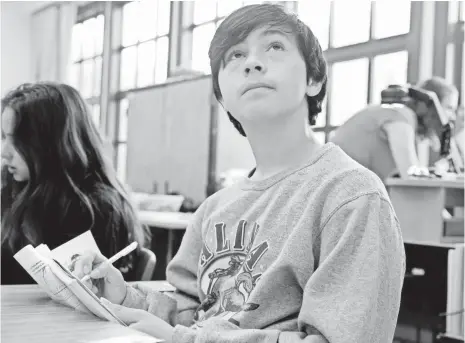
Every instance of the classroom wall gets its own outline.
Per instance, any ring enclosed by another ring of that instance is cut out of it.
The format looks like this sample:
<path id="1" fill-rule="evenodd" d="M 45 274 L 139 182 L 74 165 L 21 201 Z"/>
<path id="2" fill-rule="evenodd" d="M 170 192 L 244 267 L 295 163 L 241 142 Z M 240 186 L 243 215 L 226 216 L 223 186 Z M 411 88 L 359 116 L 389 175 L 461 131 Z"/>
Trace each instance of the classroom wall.
<path id="1" fill-rule="evenodd" d="M 48 1 L 38 1 L 26 2 L 10 1 L 8 2 L 2 1 L 0 9 L 1 35 L 1 67 L 0 72 L 1 76 L 0 83 L 0 95 L 2 96 L 12 88 L 24 82 L 29 82 L 34 80 L 32 61 L 31 34 L 31 14 L 49 3 Z"/>

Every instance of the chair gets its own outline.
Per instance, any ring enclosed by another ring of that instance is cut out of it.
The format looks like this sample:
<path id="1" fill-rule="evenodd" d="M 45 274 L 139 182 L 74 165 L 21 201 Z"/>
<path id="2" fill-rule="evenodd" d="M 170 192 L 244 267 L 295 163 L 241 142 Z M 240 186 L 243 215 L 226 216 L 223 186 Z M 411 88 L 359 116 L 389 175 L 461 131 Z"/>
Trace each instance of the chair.
<path id="1" fill-rule="evenodd" d="M 156 256 L 153 251 L 142 247 L 140 253 L 139 262 L 136 271 L 136 277 L 137 281 L 148 281 L 152 280 L 152 276 L 155 268 L 156 262 Z"/>

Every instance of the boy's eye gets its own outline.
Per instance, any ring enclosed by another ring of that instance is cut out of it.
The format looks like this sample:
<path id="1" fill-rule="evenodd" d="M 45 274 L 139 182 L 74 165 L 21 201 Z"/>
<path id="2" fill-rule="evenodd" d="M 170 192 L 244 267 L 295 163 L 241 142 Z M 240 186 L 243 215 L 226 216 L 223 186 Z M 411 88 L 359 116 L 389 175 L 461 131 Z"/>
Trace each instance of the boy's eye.
<path id="1" fill-rule="evenodd" d="M 271 44 L 270 45 L 268 49 L 269 50 L 281 51 L 285 49 L 284 48 L 283 44 L 282 44 L 278 42 L 275 42 Z"/>
<path id="2" fill-rule="evenodd" d="M 240 51 L 232 51 L 228 56 L 227 60 L 230 61 L 228 60 L 233 60 L 238 59 L 244 56 L 244 53 Z"/>

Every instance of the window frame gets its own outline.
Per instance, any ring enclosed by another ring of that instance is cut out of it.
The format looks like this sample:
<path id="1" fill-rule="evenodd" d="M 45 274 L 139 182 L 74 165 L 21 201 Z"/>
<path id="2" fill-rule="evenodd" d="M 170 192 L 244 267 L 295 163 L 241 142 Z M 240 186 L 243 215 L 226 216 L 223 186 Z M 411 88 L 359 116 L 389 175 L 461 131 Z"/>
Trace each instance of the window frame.
<path id="1" fill-rule="evenodd" d="M 331 99 L 333 91 L 331 83 L 331 79 L 334 65 L 338 63 L 364 58 L 368 58 L 367 99 L 367 105 L 373 100 L 373 89 L 374 79 L 373 75 L 374 65 L 374 59 L 376 56 L 404 51 L 408 53 L 407 80 L 409 79 L 409 71 L 412 51 L 411 38 L 414 34 L 412 31 L 412 25 L 415 21 L 414 5 L 411 2 L 410 15 L 410 32 L 383 38 L 375 38 L 375 29 L 376 21 L 375 10 L 376 2 L 371 2 L 370 10 L 369 38 L 367 41 L 346 46 L 334 47 L 333 41 L 334 31 L 334 2 L 330 2 L 330 20 L 328 30 L 328 34 L 329 48 L 323 51 L 324 56 L 327 62 L 328 70 L 328 79 L 326 101 L 325 126 L 312 126 L 314 132 L 325 132 L 325 141 L 328 142 L 330 137 L 331 132 L 340 127 L 332 124 Z M 293 10 L 298 14 L 298 1 L 294 6 Z"/>
<path id="2" fill-rule="evenodd" d="M 90 106 L 93 116 L 94 107 L 99 105 L 99 121 L 97 125 L 102 126 L 102 118 L 101 114 L 102 110 L 101 104 L 102 96 L 102 88 L 103 72 L 104 68 L 103 64 L 104 54 L 104 47 L 105 43 L 103 38 L 101 53 L 96 54 L 95 52 L 92 56 L 86 57 L 82 57 L 82 50 L 80 58 L 71 62 L 72 66 L 78 65 L 79 71 L 78 89 L 81 91 L 83 76 L 83 63 L 87 61 L 92 61 L 95 66 L 95 60 L 99 57 L 102 59 L 100 75 L 99 95 L 92 94 L 91 96 L 85 98 L 86 103 Z M 96 18 L 101 15 L 103 16 L 104 26 L 104 32 L 105 30 L 105 11 L 104 4 L 100 2 L 92 2 L 85 5 L 78 7 L 78 10 L 76 20 L 73 26 L 76 25 L 81 24 L 90 19 Z M 95 77 L 95 69 L 91 75 Z M 94 87 L 94 80 L 92 80 L 93 85 Z"/>
<path id="3" fill-rule="evenodd" d="M 173 2 L 170 2 L 170 21 L 168 33 L 160 35 L 156 34 L 155 37 L 142 41 L 138 41 L 134 44 L 123 46 L 122 42 L 123 18 L 123 7 L 132 1 L 123 1 L 119 2 L 110 2 L 111 6 L 108 10 L 111 16 L 112 21 L 111 26 L 112 30 L 111 34 L 109 52 L 109 69 L 111 72 L 109 78 L 107 110 L 109 114 L 106 124 L 107 130 L 107 134 L 110 138 L 111 142 L 113 163 L 119 175 L 126 175 L 126 171 L 119 170 L 118 166 L 124 165 L 127 170 L 127 153 L 126 156 L 126 162 L 123 163 L 119 161 L 120 157 L 118 153 L 119 149 L 122 145 L 127 145 L 127 139 L 121 140 L 119 135 L 121 122 L 122 110 L 122 100 L 130 98 L 131 94 L 138 91 L 155 88 L 166 83 L 172 73 L 173 65 L 173 60 L 170 55 L 173 51 L 172 41 L 173 29 L 173 16 L 177 6 L 173 6 Z M 136 62 L 135 87 L 127 89 L 121 89 L 120 85 L 121 69 L 121 54 L 124 49 L 135 46 L 138 52 L 139 45 L 154 40 L 156 45 L 157 39 L 168 37 L 167 81 L 159 83 L 155 83 L 142 87 L 137 87 L 138 67 Z M 117 32 L 114 28 L 119 28 Z"/>

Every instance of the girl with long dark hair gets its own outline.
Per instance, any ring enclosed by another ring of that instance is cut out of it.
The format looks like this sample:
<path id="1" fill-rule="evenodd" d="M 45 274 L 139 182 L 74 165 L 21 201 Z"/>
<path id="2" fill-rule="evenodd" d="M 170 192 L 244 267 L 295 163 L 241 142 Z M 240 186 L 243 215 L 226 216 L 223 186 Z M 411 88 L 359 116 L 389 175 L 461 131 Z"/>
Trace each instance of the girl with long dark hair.
<path id="1" fill-rule="evenodd" d="M 1 264 L 1 284 L 18 284 L 34 282 L 13 258 L 14 254 L 26 245 L 45 243 L 52 249 L 90 229 L 103 255 L 109 257 L 133 241 L 143 244 L 145 235 L 130 203 L 125 189 L 117 179 L 114 169 L 104 155 L 102 139 L 91 118 L 88 107 L 78 91 L 66 84 L 47 83 L 25 84 L 13 90 L 2 99 L 2 171 L 1 206 L 2 223 L 1 236 L 2 259 Z M 132 273 L 137 262 L 138 251 L 118 262 L 117 266 L 129 280 L 133 277 Z"/>

